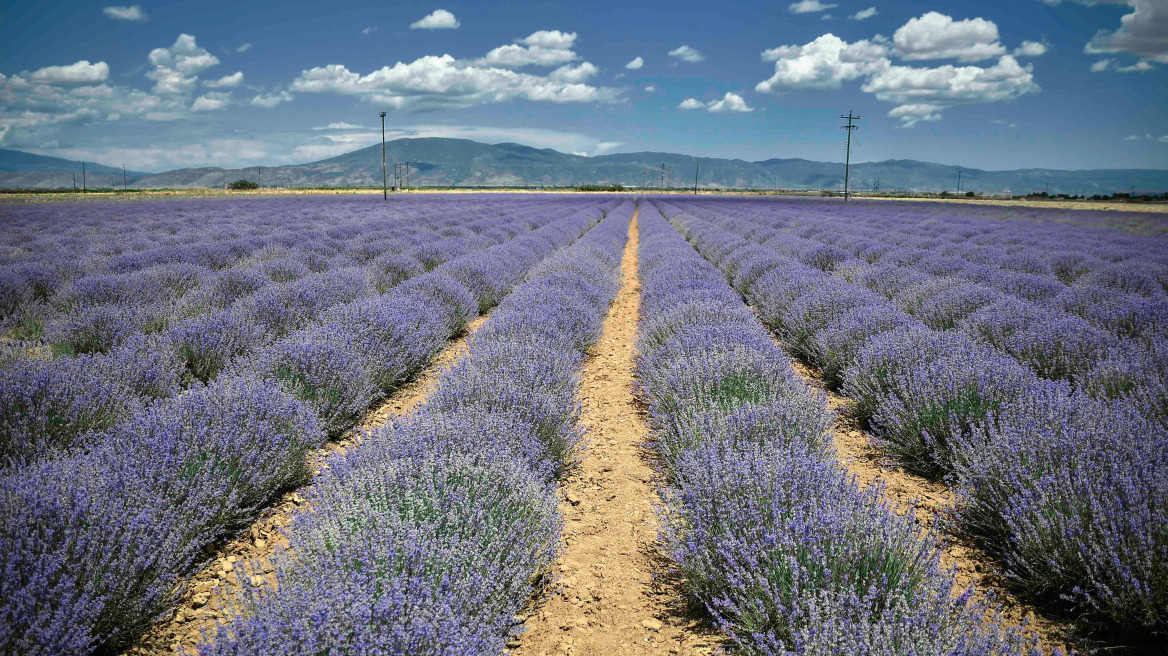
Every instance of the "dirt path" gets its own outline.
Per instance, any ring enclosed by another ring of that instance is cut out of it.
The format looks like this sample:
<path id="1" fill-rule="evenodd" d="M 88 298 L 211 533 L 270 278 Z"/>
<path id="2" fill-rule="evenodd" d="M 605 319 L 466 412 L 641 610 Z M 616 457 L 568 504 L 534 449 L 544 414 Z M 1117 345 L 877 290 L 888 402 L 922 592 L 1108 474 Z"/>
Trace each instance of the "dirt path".
<path id="1" fill-rule="evenodd" d="M 879 480 L 885 483 L 885 497 L 904 508 L 911 508 L 925 527 L 931 526 L 937 518 L 951 512 L 955 496 L 948 486 L 907 472 L 890 461 L 859 424 L 850 411 L 855 401 L 825 389 L 818 373 L 792 358 L 793 367 L 808 383 L 826 394 L 829 406 L 837 415 L 832 434 L 841 461 L 860 485 L 867 486 Z M 946 567 L 955 567 L 958 585 L 962 590 L 972 584 L 981 592 L 990 592 L 1001 605 L 1005 621 L 1014 625 L 1028 624 L 1038 637 L 1043 651 L 1049 655 L 1056 647 L 1069 654 L 1070 640 L 1074 634 L 1073 625 L 1036 614 L 1034 608 L 1020 602 L 1007 589 L 997 564 L 974 546 L 951 535 L 943 534 L 942 564 Z"/>
<path id="2" fill-rule="evenodd" d="M 655 487 L 656 474 L 647 459 L 648 424 L 632 395 L 634 344 L 638 324 L 640 291 L 637 263 L 637 220 L 634 214 L 621 266 L 622 286 L 603 325 L 602 336 L 585 361 L 579 395 L 584 410 L 582 422 L 589 432 L 590 442 L 580 466 L 563 482 L 561 510 L 565 518 L 563 552 L 554 572 L 560 578 L 555 592 L 532 611 L 527 631 L 511 644 L 517 656 L 568 654 L 579 656 L 614 656 L 626 654 L 708 654 L 719 639 L 711 630 L 686 617 L 681 594 L 672 584 L 656 546 L 658 534 L 654 504 L 659 502 Z"/>
<path id="3" fill-rule="evenodd" d="M 194 576 L 172 614 L 157 622 L 136 644 L 124 653 L 128 655 L 175 653 L 195 654 L 197 645 L 201 643 L 203 631 L 211 632 L 224 615 L 223 604 L 242 585 L 258 586 L 270 583 L 271 568 L 269 560 L 279 545 L 287 545 L 280 529 L 288 525 L 304 501 L 298 491 L 290 491 L 274 504 L 250 529 L 225 544 L 210 563 Z M 368 413 L 355 429 L 338 440 L 327 444 L 310 457 L 314 476 L 328 468 L 328 459 L 359 444 L 362 432 L 379 427 L 392 418 L 410 413 L 432 393 L 446 368 L 467 352 L 467 339 L 486 319 L 485 314 L 470 323 L 465 335 L 447 345 L 421 375 L 399 389 Z M 263 564 L 255 572 L 246 564 L 257 561 Z"/>

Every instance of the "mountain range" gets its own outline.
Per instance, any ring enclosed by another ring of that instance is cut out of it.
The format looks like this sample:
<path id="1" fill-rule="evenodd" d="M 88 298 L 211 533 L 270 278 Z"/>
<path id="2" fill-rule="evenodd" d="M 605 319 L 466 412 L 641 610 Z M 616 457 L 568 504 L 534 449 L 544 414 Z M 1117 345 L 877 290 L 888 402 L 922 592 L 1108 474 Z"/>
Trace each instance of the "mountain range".
<path id="1" fill-rule="evenodd" d="M 700 188 L 843 189 L 844 165 L 840 163 L 778 158 L 761 161 L 695 157 L 676 153 L 650 152 L 622 153 L 587 157 L 510 143 L 486 144 L 464 139 L 420 138 L 395 140 L 385 143 L 391 186 L 394 162 L 410 162 L 410 186 L 479 187 L 520 186 L 570 186 L 619 183 L 627 187 L 660 186 L 663 166 L 667 172 L 665 182 L 674 187 L 692 187 L 696 164 Z M 956 191 L 960 174 L 961 191 L 1022 194 L 1039 191 L 1086 195 L 1133 191 L 1148 193 L 1168 192 L 1168 170 L 1144 169 L 1057 170 L 1033 169 L 990 171 L 911 160 L 890 160 L 851 164 L 851 189 L 866 190 L 878 181 L 880 191 Z M 380 186 L 382 179 L 380 144 L 326 159 L 302 164 L 262 168 L 263 184 L 283 187 Z M 135 188 L 179 188 L 220 187 L 239 178 L 260 182 L 261 168 L 187 168 L 157 173 L 127 171 L 87 162 L 85 180 L 87 187 L 114 187 L 126 183 Z M 0 189 L 64 188 L 82 184 L 80 162 L 0 148 Z"/>

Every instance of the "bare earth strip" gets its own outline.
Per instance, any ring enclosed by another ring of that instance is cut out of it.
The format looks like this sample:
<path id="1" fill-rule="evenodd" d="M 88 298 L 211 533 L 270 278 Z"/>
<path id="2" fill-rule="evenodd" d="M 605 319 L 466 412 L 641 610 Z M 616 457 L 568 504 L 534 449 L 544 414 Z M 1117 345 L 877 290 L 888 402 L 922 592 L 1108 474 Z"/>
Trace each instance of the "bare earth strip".
<path id="1" fill-rule="evenodd" d="M 703 654 L 711 652 L 718 639 L 711 629 L 686 616 L 682 595 L 669 577 L 658 549 L 656 476 L 644 443 L 650 438 L 648 424 L 633 396 L 634 342 L 638 325 L 640 288 L 637 266 L 637 222 L 635 214 L 621 264 L 622 286 L 603 325 L 602 336 L 585 361 L 579 395 L 583 410 L 582 423 L 589 431 L 590 443 L 581 463 L 563 483 L 561 508 L 565 519 L 563 551 L 553 573 L 560 578 L 551 596 L 536 606 L 527 622 L 528 628 L 512 645 L 517 656 L 556 654 L 611 656 L 622 654 Z"/>
<path id="2" fill-rule="evenodd" d="M 125 655 L 176 653 L 195 654 L 197 645 L 203 641 L 203 632 L 212 633 L 224 615 L 224 601 L 231 598 L 241 585 L 256 586 L 270 584 L 271 567 L 269 560 L 279 546 L 288 546 L 281 531 L 304 502 L 298 491 L 290 491 L 274 504 L 249 529 L 224 545 L 210 564 L 194 576 L 173 613 L 158 621 Z M 464 336 L 452 342 L 440 352 L 422 374 L 396 391 L 368 413 L 355 429 L 339 440 L 327 444 L 310 457 L 315 476 L 328 467 L 328 459 L 358 445 L 363 432 L 377 428 L 393 418 L 408 414 L 424 402 L 435 389 L 443 371 L 467 352 L 467 338 L 487 319 L 485 315 L 471 321 Z M 262 564 L 258 571 L 253 571 L 245 564 L 258 561 Z"/>
<path id="3" fill-rule="evenodd" d="M 954 494 L 947 485 L 908 473 L 889 460 L 876 444 L 873 437 L 864 431 L 850 411 L 855 401 L 825 389 L 818 373 L 792 358 L 794 367 L 807 383 L 826 394 L 829 406 L 837 415 L 832 429 L 833 439 L 841 461 L 860 486 L 866 486 L 879 481 L 883 481 L 885 497 L 903 509 L 912 509 L 925 528 L 953 510 Z M 962 590 L 972 584 L 982 593 L 989 592 L 1001 607 L 1004 621 L 1011 625 L 1026 625 L 1038 637 L 1044 653 L 1051 654 L 1056 646 L 1066 654 L 1073 645 L 1068 642 L 1073 634 L 1073 626 L 1035 613 L 1033 607 L 1018 600 L 1006 588 L 999 566 L 976 547 L 952 535 L 942 534 L 942 563 L 944 567 L 955 567 L 958 585 Z"/>

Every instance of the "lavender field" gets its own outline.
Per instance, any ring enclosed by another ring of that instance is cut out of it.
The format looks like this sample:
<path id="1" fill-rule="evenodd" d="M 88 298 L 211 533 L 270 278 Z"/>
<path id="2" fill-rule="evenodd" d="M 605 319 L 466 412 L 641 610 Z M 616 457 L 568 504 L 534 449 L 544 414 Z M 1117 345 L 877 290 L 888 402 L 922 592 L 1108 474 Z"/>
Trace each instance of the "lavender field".
<path id="1" fill-rule="evenodd" d="M 432 194 L 391 199 L 312 197 L 0 205 L 0 654 L 407 654 L 596 653 L 921 654 L 1153 653 L 1168 636 L 1168 234 L 1153 216 L 1136 232 L 1116 230 L 1109 215 L 937 204 L 668 195 Z M 839 440 L 853 424 L 879 473 L 869 485 Z M 942 491 L 945 508 L 915 506 L 895 491 L 914 484 Z"/>

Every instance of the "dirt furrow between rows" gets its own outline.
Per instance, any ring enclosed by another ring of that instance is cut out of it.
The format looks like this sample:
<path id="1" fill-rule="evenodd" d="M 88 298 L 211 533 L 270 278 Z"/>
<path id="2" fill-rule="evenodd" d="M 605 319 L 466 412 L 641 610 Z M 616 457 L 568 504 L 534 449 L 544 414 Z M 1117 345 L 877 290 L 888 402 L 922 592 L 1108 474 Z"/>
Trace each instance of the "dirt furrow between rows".
<path id="1" fill-rule="evenodd" d="M 258 587 L 271 584 L 271 558 L 279 546 L 288 546 L 282 532 L 305 502 L 298 491 L 290 491 L 270 507 L 262 518 L 220 548 L 214 559 L 191 579 L 173 612 L 156 622 L 137 644 L 126 651 L 127 655 L 174 653 L 195 654 L 205 632 L 210 636 L 225 615 L 226 601 L 232 598 L 242 586 Z M 448 344 L 423 373 L 397 390 L 368 412 L 356 428 L 340 439 L 328 443 L 309 457 L 314 476 L 327 469 L 329 459 L 359 445 L 362 433 L 379 427 L 394 418 L 409 414 L 426 400 L 436 387 L 444 370 L 461 358 L 468 350 L 468 339 L 486 319 L 485 314 L 471 322 L 464 335 Z M 250 564 L 256 562 L 261 564 L 254 571 Z"/>
<path id="2" fill-rule="evenodd" d="M 935 521 L 953 511 L 954 493 L 947 485 L 912 474 L 899 467 L 887 457 L 850 412 L 855 401 L 825 389 L 817 372 L 792 357 L 794 367 L 807 383 L 826 394 L 829 406 L 836 414 L 832 435 L 840 460 L 859 485 L 864 486 L 882 482 L 886 498 L 905 511 L 912 509 L 924 529 L 932 527 Z M 953 535 L 942 533 L 942 565 L 954 568 L 959 589 L 963 590 L 972 584 L 982 595 L 987 594 L 1000 605 L 1004 621 L 1011 625 L 1026 625 L 1026 630 L 1037 636 L 1044 653 L 1051 654 L 1056 647 L 1068 654 L 1074 630 L 1071 624 L 1037 614 L 1032 606 L 1019 600 L 1008 591 L 998 565 L 976 547 Z"/>
<path id="3" fill-rule="evenodd" d="M 527 629 L 511 646 L 517 656 L 556 654 L 611 656 L 619 654 L 702 654 L 711 652 L 718 639 L 708 628 L 686 616 L 682 596 L 667 574 L 658 546 L 656 475 L 644 443 L 649 439 L 649 426 L 633 395 L 634 344 L 639 318 L 640 285 L 637 266 L 637 222 L 635 214 L 621 264 L 622 286 L 603 325 L 602 336 L 584 362 L 579 397 L 590 442 L 580 464 L 563 483 L 561 510 L 565 518 L 563 550 L 554 572 L 558 580 L 550 597 L 537 604 L 527 622 Z"/>

